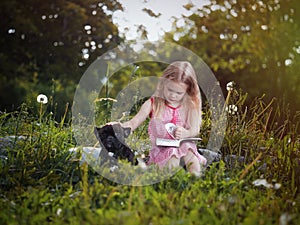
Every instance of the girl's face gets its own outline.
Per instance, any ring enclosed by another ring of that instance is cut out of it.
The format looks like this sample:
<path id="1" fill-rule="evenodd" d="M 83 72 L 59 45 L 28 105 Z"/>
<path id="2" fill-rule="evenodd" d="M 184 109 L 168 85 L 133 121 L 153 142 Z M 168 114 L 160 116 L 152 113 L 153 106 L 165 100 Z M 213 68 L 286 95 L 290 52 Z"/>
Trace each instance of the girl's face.
<path id="1" fill-rule="evenodd" d="M 181 102 L 186 93 L 187 87 L 188 86 L 184 83 L 178 82 L 180 83 L 176 82 L 169 80 L 171 81 L 167 81 L 165 86 L 164 89 L 164 97 L 168 104 L 174 107 L 176 107 L 181 104 Z"/>

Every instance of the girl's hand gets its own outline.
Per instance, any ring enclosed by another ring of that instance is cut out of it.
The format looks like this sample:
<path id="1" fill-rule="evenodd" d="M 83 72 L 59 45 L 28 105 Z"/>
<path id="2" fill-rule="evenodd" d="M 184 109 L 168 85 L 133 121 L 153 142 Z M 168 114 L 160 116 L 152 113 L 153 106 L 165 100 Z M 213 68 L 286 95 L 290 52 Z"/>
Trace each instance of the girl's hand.
<path id="1" fill-rule="evenodd" d="M 178 126 L 175 131 L 174 133 L 174 137 L 177 139 L 180 139 L 185 138 L 189 136 L 189 131 L 184 128 L 180 126 Z"/>
<path id="2" fill-rule="evenodd" d="M 111 121 L 113 122 L 109 122 L 105 124 L 108 125 L 113 125 L 118 124 L 122 127 L 124 128 L 128 128 L 128 126 L 131 130 L 132 129 L 130 125 L 129 123 L 128 125 L 128 122 L 123 123 L 119 122 Z"/>
<path id="3" fill-rule="evenodd" d="M 120 124 L 120 122 L 111 121 L 111 122 L 106 123 L 106 125 L 109 125 Z"/>

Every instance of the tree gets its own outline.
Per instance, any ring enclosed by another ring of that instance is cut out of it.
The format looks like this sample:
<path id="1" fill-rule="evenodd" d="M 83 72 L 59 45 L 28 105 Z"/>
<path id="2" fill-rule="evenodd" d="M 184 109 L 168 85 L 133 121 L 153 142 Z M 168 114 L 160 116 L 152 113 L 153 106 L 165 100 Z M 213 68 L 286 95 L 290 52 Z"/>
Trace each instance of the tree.
<path id="1" fill-rule="evenodd" d="M 203 58 L 212 69 L 223 86 L 229 81 L 234 80 L 239 86 L 250 94 L 250 99 L 265 94 L 268 99 L 275 97 L 287 102 L 291 104 L 291 108 L 294 112 L 299 109 L 300 101 L 300 83 L 299 68 L 300 40 L 299 36 L 300 30 L 300 22 L 299 14 L 296 14 L 300 7 L 296 0 L 279 1 L 275 0 L 260 1 L 256 0 L 241 0 L 237 1 L 233 0 L 215 0 L 200 9 L 196 9 L 192 5 L 187 5 L 186 8 L 194 11 L 192 15 L 185 18 L 186 24 L 183 28 L 174 26 L 173 31 L 165 35 L 167 40 L 174 40 L 178 43 L 190 49 Z"/>
<path id="2" fill-rule="evenodd" d="M 0 27 L 1 33 L 0 42 L 1 46 L 0 55 L 0 77 L 1 81 L 0 88 L 1 93 L 0 102 L 0 106 L 1 110 L 10 109 L 12 104 L 18 105 L 29 97 L 31 98 L 39 92 L 43 92 L 57 98 L 53 101 L 58 101 L 62 108 L 66 107 L 60 103 L 72 101 L 72 95 L 79 80 L 82 74 L 87 67 L 95 58 L 122 41 L 119 36 L 117 27 L 112 22 L 112 11 L 117 10 L 122 10 L 122 6 L 115 0 L 108 0 L 100 2 L 95 0 L 46 0 L 42 1 L 32 0 L 5 0 L 0 2 L 0 12 L 1 22 Z"/>

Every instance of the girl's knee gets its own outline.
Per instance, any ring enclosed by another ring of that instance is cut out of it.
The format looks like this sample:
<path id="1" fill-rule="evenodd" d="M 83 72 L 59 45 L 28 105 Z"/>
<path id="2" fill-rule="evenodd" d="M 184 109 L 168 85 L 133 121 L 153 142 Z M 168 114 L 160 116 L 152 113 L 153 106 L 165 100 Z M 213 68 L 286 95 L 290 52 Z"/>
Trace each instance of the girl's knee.
<path id="1" fill-rule="evenodd" d="M 173 156 L 169 159 L 168 163 L 168 167 L 171 169 L 173 169 L 179 167 L 180 163 L 180 160 L 174 156 Z"/>
<path id="2" fill-rule="evenodd" d="M 194 153 L 190 150 L 186 156 L 184 158 L 185 163 L 187 168 L 189 172 L 197 176 L 201 176 L 201 166 L 199 160 Z"/>

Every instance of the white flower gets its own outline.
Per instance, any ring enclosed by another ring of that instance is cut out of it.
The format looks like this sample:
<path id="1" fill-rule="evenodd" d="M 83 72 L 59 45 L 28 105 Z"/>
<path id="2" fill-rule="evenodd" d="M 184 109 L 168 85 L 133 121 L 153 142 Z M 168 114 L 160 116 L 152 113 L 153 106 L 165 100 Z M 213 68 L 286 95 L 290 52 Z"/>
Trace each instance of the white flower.
<path id="1" fill-rule="evenodd" d="M 279 224 L 281 225 L 285 225 L 289 224 L 289 223 L 295 216 L 294 214 L 290 214 L 286 212 L 282 214 L 279 219 Z"/>
<path id="2" fill-rule="evenodd" d="M 268 183 L 266 179 L 258 179 L 254 181 L 251 183 L 255 186 L 263 186 L 267 188 L 273 188 L 273 185 L 269 183 Z"/>
<path id="3" fill-rule="evenodd" d="M 234 86 L 234 82 L 232 81 L 230 82 L 228 82 L 226 86 L 227 91 L 232 91 Z"/>
<path id="4" fill-rule="evenodd" d="M 94 101 L 97 102 L 106 101 L 110 101 L 117 102 L 117 100 L 112 98 L 108 98 L 110 97 L 106 98 L 98 98 Z"/>
<path id="5" fill-rule="evenodd" d="M 226 110 L 229 114 L 234 115 L 235 115 L 238 109 L 236 105 L 228 105 L 230 106 L 226 106 Z"/>
<path id="6" fill-rule="evenodd" d="M 56 213 L 58 217 L 59 216 L 60 216 L 62 212 L 62 209 L 60 208 L 59 207 Z"/>
<path id="7" fill-rule="evenodd" d="M 111 167 L 110 166 L 110 171 L 113 172 L 118 169 L 120 168 L 116 165 L 115 165 Z"/>
<path id="8" fill-rule="evenodd" d="M 268 183 L 266 179 L 258 179 L 256 180 L 251 183 L 255 186 L 263 186 L 267 188 L 272 188 L 276 190 L 277 190 L 281 188 L 281 184 L 280 183 L 276 183 L 273 185 L 272 183 Z"/>
<path id="9" fill-rule="evenodd" d="M 277 190 L 281 188 L 281 184 L 279 183 L 275 183 L 274 185 L 274 189 Z"/>
<path id="10" fill-rule="evenodd" d="M 42 94 L 39 94 L 37 97 L 37 101 L 38 103 L 47 104 L 48 103 L 48 99 L 46 95 Z"/>

